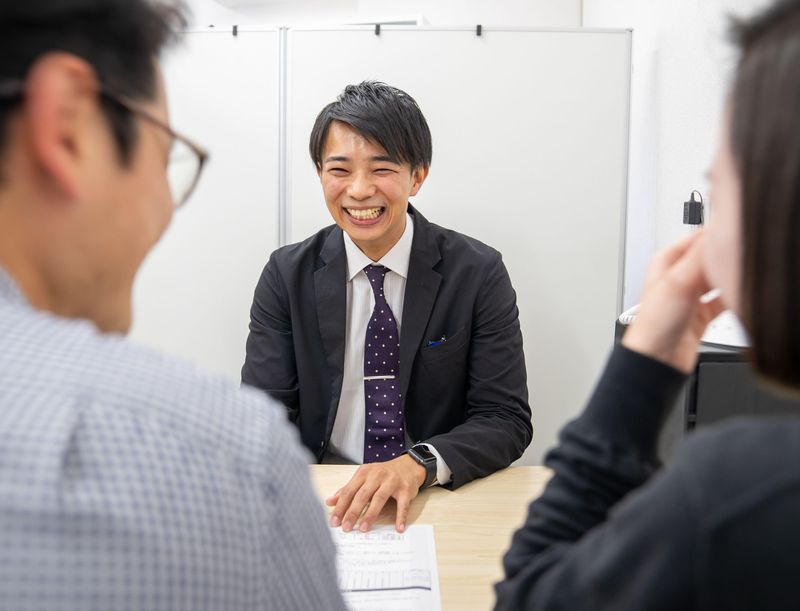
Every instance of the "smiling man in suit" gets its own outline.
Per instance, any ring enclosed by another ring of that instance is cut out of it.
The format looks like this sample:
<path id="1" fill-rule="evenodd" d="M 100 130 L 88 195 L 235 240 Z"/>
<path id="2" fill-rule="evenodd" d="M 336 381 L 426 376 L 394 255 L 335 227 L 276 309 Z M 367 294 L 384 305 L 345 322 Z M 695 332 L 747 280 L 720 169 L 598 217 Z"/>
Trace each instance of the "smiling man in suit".
<path id="1" fill-rule="evenodd" d="M 417 103 L 407 93 L 381 83 L 367 82 L 349 87 L 319 114 L 310 137 L 310 152 L 320 179 L 326 203 L 335 223 L 300 243 L 274 251 L 256 287 L 242 381 L 262 389 L 284 403 L 306 446 L 323 462 L 363 464 L 348 484 L 329 498 L 331 525 L 368 530 L 389 498 L 397 501 L 396 528 L 403 532 L 410 504 L 420 489 L 435 484 L 454 488 L 507 466 L 521 455 L 533 437 L 516 297 L 499 252 L 476 240 L 431 223 L 407 202 L 418 193 L 428 174 L 432 155 L 431 134 Z"/>

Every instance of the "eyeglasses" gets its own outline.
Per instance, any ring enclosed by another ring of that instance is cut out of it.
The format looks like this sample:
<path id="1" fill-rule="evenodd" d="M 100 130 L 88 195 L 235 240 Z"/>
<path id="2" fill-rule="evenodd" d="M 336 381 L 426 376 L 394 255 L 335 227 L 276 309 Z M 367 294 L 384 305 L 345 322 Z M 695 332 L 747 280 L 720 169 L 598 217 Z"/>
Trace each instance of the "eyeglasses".
<path id="1" fill-rule="evenodd" d="M 208 157 L 207 151 L 184 136 L 176 132 L 167 124 L 153 115 L 140 105 L 131 100 L 113 93 L 103 86 L 98 93 L 131 114 L 137 116 L 162 130 L 169 136 L 171 143 L 167 164 L 166 177 L 172 200 L 176 209 L 183 206 L 192 194 L 197 184 Z M 24 82 L 17 80 L 0 80 L 0 99 L 12 99 L 24 96 Z"/>

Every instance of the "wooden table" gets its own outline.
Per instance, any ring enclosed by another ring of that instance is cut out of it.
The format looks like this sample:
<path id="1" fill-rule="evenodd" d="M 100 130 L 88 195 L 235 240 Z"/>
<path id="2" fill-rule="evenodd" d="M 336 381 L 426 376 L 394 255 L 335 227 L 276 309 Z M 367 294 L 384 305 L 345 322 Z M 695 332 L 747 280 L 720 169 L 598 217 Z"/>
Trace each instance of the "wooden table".
<path id="1" fill-rule="evenodd" d="M 511 467 L 485 478 L 474 481 L 454 491 L 433 487 L 423 492 L 412 502 L 408 524 L 432 524 L 434 528 L 443 611 L 491 610 L 495 599 L 493 586 L 502 576 L 501 559 L 509 545 L 512 534 L 523 523 L 529 502 L 540 494 L 552 472 L 543 467 Z M 349 465 L 311 465 L 311 476 L 319 498 L 324 499 L 346 483 L 358 467 Z M 382 512 L 376 524 L 394 524 L 394 504 L 390 503 Z"/>

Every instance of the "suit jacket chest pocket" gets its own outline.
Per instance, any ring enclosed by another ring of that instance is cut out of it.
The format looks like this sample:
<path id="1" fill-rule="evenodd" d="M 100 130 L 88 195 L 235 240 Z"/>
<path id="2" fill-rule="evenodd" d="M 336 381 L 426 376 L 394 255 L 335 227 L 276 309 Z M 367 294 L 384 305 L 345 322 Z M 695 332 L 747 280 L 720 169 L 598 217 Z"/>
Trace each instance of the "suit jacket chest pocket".
<path id="1" fill-rule="evenodd" d="M 420 356 L 427 369 L 439 369 L 458 364 L 463 366 L 466 361 L 469 348 L 469 336 L 468 329 L 463 327 L 445 341 L 439 344 L 431 346 L 425 346 L 421 349 Z"/>

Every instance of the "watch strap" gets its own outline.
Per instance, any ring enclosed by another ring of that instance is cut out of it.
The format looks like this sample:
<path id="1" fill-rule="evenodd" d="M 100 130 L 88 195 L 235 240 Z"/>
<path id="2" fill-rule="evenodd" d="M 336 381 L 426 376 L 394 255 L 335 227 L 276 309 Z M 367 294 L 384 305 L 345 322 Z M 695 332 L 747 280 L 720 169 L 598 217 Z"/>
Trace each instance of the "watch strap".
<path id="1" fill-rule="evenodd" d="M 427 448 L 418 446 L 412 446 L 407 452 L 412 458 L 416 462 L 425 468 L 426 472 L 425 482 L 421 485 L 420 490 L 427 488 L 436 481 L 437 473 L 437 462 L 436 458 Z"/>

